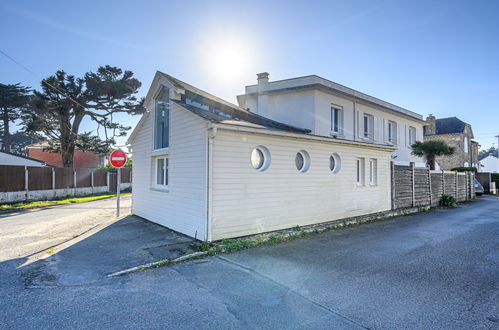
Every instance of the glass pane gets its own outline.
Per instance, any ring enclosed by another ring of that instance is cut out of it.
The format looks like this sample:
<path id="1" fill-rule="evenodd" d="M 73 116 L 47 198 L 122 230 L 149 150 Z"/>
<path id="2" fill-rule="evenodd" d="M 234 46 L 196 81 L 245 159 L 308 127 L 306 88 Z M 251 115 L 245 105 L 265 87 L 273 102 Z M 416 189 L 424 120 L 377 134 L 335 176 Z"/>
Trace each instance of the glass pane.
<path id="1" fill-rule="evenodd" d="M 168 169 L 169 163 L 169 159 L 167 158 L 165 159 L 164 174 L 164 179 L 165 185 L 168 185 L 168 173 L 169 167 Z"/>
<path id="2" fill-rule="evenodd" d="M 169 98 L 168 89 L 164 89 L 158 96 L 156 100 L 155 107 L 155 147 L 156 149 L 169 147 L 168 137 L 169 137 L 168 131 L 169 121 Z"/>
<path id="3" fill-rule="evenodd" d="M 262 151 L 258 149 L 254 148 L 251 154 L 251 162 L 252 166 L 256 169 L 260 169 L 263 166 L 264 162 L 264 156 Z"/>
<path id="4" fill-rule="evenodd" d="M 330 170 L 333 171 L 335 170 L 336 166 L 336 162 L 334 156 L 330 156 Z"/>
<path id="5" fill-rule="evenodd" d="M 157 159 L 157 167 L 156 180 L 156 184 L 161 185 L 165 184 L 164 183 L 165 167 L 165 159 Z"/>
<path id="6" fill-rule="evenodd" d="M 339 111 L 338 109 L 334 109 L 333 112 L 334 122 L 334 126 L 333 130 L 336 132 L 338 132 L 339 128 Z"/>
<path id="7" fill-rule="evenodd" d="M 297 153 L 295 159 L 295 163 L 296 167 L 300 172 L 303 168 L 304 164 L 304 159 L 302 154 L 301 153 Z"/>

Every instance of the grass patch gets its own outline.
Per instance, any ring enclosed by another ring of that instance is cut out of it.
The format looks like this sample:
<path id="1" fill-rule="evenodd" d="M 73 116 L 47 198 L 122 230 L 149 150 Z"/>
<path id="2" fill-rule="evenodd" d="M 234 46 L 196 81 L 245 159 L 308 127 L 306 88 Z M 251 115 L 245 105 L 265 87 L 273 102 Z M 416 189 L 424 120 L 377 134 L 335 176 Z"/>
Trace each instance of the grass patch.
<path id="1" fill-rule="evenodd" d="M 81 197 L 73 197 L 62 199 L 47 200 L 39 201 L 27 202 L 23 202 L 12 204 L 6 204 L 0 205 L 0 211 L 6 211 L 19 209 L 26 208 L 33 208 L 47 206 L 57 204 L 69 204 L 86 202 L 104 199 L 114 197 L 116 197 L 116 194 L 99 194 L 101 195 L 96 195 Z M 121 197 L 122 196 L 130 195 L 132 193 L 121 193 Z"/>

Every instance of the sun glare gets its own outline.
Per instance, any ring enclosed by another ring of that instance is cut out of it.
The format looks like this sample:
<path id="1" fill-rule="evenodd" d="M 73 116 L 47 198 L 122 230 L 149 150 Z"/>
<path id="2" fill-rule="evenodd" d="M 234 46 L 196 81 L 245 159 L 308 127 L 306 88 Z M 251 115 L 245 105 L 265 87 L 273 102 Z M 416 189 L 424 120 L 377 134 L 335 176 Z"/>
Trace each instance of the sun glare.
<path id="1" fill-rule="evenodd" d="M 243 76 L 254 69 L 255 61 L 255 56 L 252 55 L 248 40 L 242 37 L 235 38 L 237 37 L 218 36 L 212 38 L 206 43 L 204 64 L 209 74 L 218 80 L 226 82 L 235 82 Z"/>

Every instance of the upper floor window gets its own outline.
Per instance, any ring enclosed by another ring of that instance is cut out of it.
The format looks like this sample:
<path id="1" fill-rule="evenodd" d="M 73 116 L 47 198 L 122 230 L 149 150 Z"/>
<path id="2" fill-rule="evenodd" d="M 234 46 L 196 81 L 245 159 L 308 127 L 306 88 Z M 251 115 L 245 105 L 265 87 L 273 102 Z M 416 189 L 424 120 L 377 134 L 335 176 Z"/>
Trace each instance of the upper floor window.
<path id="1" fill-rule="evenodd" d="M 395 144 L 397 143 L 397 123 L 393 121 L 388 121 L 388 126 L 387 130 L 388 136 L 388 142 Z"/>
<path id="2" fill-rule="evenodd" d="M 364 114 L 363 120 L 363 124 L 364 128 L 363 133 L 364 138 L 371 139 L 375 138 L 374 137 L 374 118 L 372 115 Z"/>
<path id="3" fill-rule="evenodd" d="M 339 107 L 334 106 L 332 107 L 331 108 L 331 132 L 336 133 L 341 133 L 342 129 L 342 123 L 341 125 L 342 117 L 342 109 Z"/>
<path id="4" fill-rule="evenodd" d="M 409 145 L 413 145 L 416 141 L 416 128 L 411 126 L 409 128 L 409 132 L 408 136 L 409 140 Z"/>
<path id="5" fill-rule="evenodd" d="M 468 153 L 468 139 L 466 136 L 464 139 L 464 152 L 467 153 Z"/>
<path id="6" fill-rule="evenodd" d="M 155 101 L 155 116 L 154 139 L 154 148 L 157 149 L 167 148 L 169 145 L 169 90 L 164 87 L 157 97 Z"/>

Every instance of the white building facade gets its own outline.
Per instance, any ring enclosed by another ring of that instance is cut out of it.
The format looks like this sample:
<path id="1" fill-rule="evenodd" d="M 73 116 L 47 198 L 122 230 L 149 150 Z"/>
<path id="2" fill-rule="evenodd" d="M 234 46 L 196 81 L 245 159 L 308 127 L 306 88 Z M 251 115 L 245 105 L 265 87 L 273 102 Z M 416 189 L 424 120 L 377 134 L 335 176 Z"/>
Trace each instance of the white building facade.
<path id="1" fill-rule="evenodd" d="M 479 161 L 479 171 L 482 172 L 499 173 L 499 158 L 494 155 L 494 154 L 490 153 L 490 154 L 483 158 Z"/>
<path id="2" fill-rule="evenodd" d="M 353 138 L 339 138 L 331 135 L 313 134 L 312 129 L 299 127 L 300 122 L 282 123 L 229 103 L 159 71 L 154 79 L 145 101 L 146 111 L 129 139 L 134 160 L 132 213 L 202 241 L 212 241 L 325 222 L 344 218 L 389 210 L 391 206 L 390 163 L 396 146 Z M 350 136 L 346 125 L 342 127 L 344 135 Z M 322 127 L 319 119 L 312 128 Z M 341 117 L 347 123 L 347 111 Z M 367 109 L 356 104 L 356 110 Z"/>
<path id="3" fill-rule="evenodd" d="M 426 123 L 419 114 L 314 75 L 270 82 L 267 73 L 260 73 L 256 85 L 246 86 L 245 94 L 237 96 L 239 106 L 258 114 L 288 124 L 309 129 L 315 135 L 368 143 L 390 145 L 396 147 L 396 151 L 391 155 L 394 163 L 400 165 L 408 165 L 413 162 L 418 166 L 425 167 L 425 162 L 422 158 L 411 155 L 411 145 L 417 141 L 423 141 L 423 127 Z"/>

